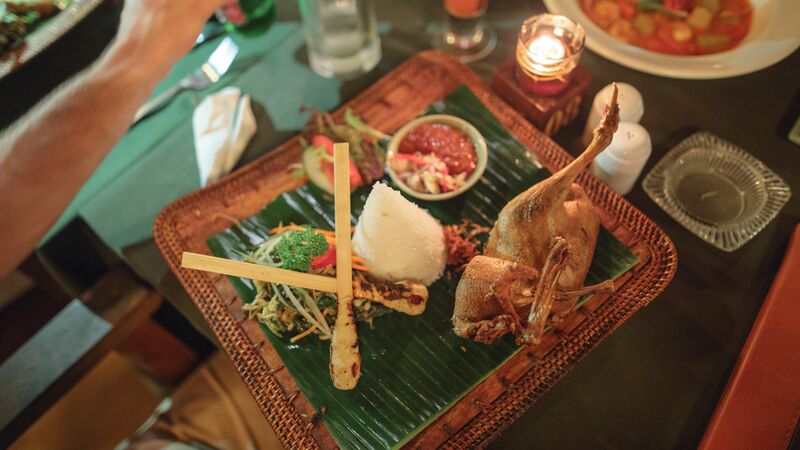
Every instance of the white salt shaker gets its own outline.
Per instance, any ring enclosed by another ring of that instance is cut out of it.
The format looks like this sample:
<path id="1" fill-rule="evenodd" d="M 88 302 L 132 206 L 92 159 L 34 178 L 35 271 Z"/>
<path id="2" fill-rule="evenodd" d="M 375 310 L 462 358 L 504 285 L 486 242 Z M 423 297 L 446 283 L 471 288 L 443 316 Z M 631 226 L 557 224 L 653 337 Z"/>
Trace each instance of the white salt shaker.
<path id="1" fill-rule="evenodd" d="M 620 111 L 620 121 L 639 123 L 644 113 L 644 105 L 642 96 L 636 88 L 628 83 L 616 83 L 618 88 L 618 103 Z M 610 99 L 612 92 L 612 84 L 608 84 L 595 96 L 583 134 L 583 145 L 588 146 L 591 141 L 593 132 L 600 122 L 602 118 L 605 107 Z"/>
<path id="2" fill-rule="evenodd" d="M 592 172 L 599 179 L 607 184 L 615 191 L 621 195 L 629 193 L 633 187 L 652 151 L 651 139 L 648 133 L 640 124 L 629 122 L 621 122 L 617 131 L 614 135 L 611 144 L 595 158 L 592 164 Z"/>

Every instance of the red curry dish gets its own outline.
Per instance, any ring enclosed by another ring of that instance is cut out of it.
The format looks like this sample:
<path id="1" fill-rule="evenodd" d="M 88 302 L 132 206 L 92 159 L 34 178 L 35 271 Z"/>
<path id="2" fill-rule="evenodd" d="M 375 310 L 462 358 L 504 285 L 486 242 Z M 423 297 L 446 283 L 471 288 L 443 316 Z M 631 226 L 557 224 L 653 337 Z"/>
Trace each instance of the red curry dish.
<path id="1" fill-rule="evenodd" d="M 579 0 L 582 9 L 594 23 L 618 39 L 645 49 L 661 53 L 677 55 L 701 55 L 721 52 L 732 49 L 741 43 L 751 27 L 753 10 L 750 0 Z"/>
<path id="2" fill-rule="evenodd" d="M 413 189 L 419 192 L 434 194 L 455 191 L 461 188 L 476 168 L 477 157 L 474 143 L 465 133 L 452 126 L 440 123 L 426 123 L 414 127 L 400 142 L 397 153 L 390 159 L 389 164 L 400 180 Z"/>

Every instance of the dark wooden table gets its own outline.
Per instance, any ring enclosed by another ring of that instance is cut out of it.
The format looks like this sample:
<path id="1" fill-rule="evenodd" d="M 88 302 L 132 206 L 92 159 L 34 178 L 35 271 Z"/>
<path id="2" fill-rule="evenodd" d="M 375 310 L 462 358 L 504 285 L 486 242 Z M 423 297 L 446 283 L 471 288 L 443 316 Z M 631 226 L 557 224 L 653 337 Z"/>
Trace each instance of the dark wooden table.
<path id="1" fill-rule="evenodd" d="M 658 300 L 634 316 L 492 444 L 492 448 L 693 448 L 699 441 L 780 262 L 792 229 L 800 220 L 800 197 L 794 196 L 769 226 L 741 249 L 730 254 L 715 249 L 681 227 L 647 197 L 639 185 L 626 197 L 660 225 L 676 243 L 680 262 L 676 278 Z M 674 80 L 636 72 L 586 51 L 581 63 L 593 73 L 591 96 L 611 80 L 634 84 L 643 94 L 647 107 L 642 123 L 650 132 L 655 147 L 646 172 L 673 146 L 696 130 L 708 130 L 748 150 L 777 172 L 797 194 L 800 190 L 800 148 L 788 141 L 778 129 L 793 107 L 796 115 L 800 80 L 800 52 L 761 72 L 729 79 L 708 81 Z M 0 81 L 0 97 L 15 91 L 13 104 L 0 110 L 0 127 L 7 124 L 68 75 L 93 59 L 111 36 L 118 11 L 115 7 L 100 9 L 53 49 L 7 80 Z M 384 56 L 377 70 L 341 87 L 342 102 L 348 100 L 411 54 L 430 47 L 431 23 L 441 19 L 442 10 L 429 1 L 390 2 L 378 1 L 378 18 L 390 25 L 382 39 Z M 539 1 L 507 0 L 491 2 L 488 15 L 500 34 L 498 49 L 486 60 L 472 66 L 488 79 L 494 68 L 512 56 L 517 30 L 523 18 L 545 10 Z M 166 268 L 151 240 L 123 250 L 124 259 L 135 271 L 159 289 L 188 316 L 197 318 L 196 310 Z M 554 139 L 574 155 L 581 150 L 579 139 L 588 110 L 586 103 L 576 124 L 560 132 Z M 289 0 L 279 2 L 279 20 L 297 20 L 296 5 Z M 262 148 L 268 149 L 287 138 L 283 134 L 265 138 Z"/>

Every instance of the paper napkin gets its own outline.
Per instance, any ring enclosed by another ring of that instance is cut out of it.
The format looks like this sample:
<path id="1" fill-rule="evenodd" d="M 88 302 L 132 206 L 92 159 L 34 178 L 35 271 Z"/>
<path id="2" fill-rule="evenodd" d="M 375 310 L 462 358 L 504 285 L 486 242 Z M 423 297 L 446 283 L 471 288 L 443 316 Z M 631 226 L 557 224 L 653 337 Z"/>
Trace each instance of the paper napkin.
<path id="1" fill-rule="evenodd" d="M 231 171 L 241 156 L 248 143 L 256 131 L 256 122 L 250 103 L 250 97 L 243 94 L 237 87 L 227 87 L 216 93 L 208 96 L 195 108 L 193 115 L 194 142 L 201 185 L 204 186 L 217 180 Z"/>

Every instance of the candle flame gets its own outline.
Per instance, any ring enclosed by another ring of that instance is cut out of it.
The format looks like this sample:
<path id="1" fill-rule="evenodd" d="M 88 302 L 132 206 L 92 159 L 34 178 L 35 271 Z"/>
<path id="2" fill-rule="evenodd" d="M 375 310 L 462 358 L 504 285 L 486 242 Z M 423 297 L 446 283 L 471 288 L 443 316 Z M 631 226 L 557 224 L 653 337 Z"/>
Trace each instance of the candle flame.
<path id="1" fill-rule="evenodd" d="M 528 52 L 531 58 L 535 63 L 542 64 L 550 64 L 559 62 L 567 56 L 567 51 L 564 43 L 560 40 L 547 35 L 536 37 L 528 46 Z"/>

